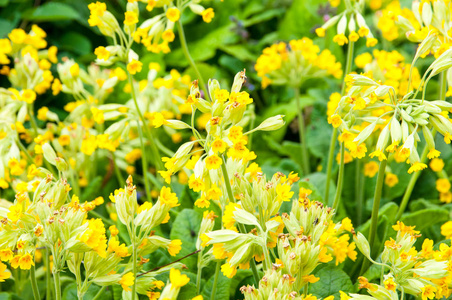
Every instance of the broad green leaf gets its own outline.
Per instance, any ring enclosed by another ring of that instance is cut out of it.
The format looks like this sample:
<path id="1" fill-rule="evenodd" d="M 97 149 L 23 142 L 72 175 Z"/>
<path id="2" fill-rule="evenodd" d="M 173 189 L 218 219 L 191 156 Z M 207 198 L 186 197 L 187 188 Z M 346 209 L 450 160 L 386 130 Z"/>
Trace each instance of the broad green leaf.
<path id="1" fill-rule="evenodd" d="M 99 192 L 99 187 L 101 186 L 102 182 L 102 177 L 100 176 L 96 176 L 89 184 L 84 190 L 80 198 L 85 201 L 92 200 L 96 197 L 98 192 Z"/>
<path id="2" fill-rule="evenodd" d="M 320 280 L 310 286 L 309 293 L 320 298 L 326 298 L 327 296 L 334 295 L 335 299 L 340 299 L 339 291 L 347 292 L 351 292 L 355 289 L 350 278 L 345 272 L 337 267 L 330 266 L 321 269 L 315 273 L 315 276 L 320 278 Z"/>
<path id="3" fill-rule="evenodd" d="M 182 287 L 177 298 L 177 299 L 182 300 L 191 299 L 197 296 L 196 286 L 196 282 L 194 278 L 190 278 L 190 282 L 186 285 Z"/>
<path id="4" fill-rule="evenodd" d="M 62 299 L 69 300 L 75 299 L 79 299 L 78 295 L 77 294 L 77 285 L 76 283 L 72 283 L 68 285 L 67 285 L 64 290 L 62 295 Z M 97 294 L 101 287 L 100 287 L 96 285 L 91 285 L 86 293 L 83 298 L 86 299 L 93 299 Z M 109 290 L 104 290 L 98 299 L 104 300 L 111 299 L 112 297 L 111 292 L 111 288 L 109 292 Z"/>
<path id="5" fill-rule="evenodd" d="M 302 183 L 305 179 L 308 182 L 311 187 L 313 191 L 314 196 L 319 196 L 322 198 L 320 199 L 315 199 L 322 202 L 325 197 L 326 178 L 326 174 L 324 173 L 317 172 L 315 173 L 309 174 L 307 177 L 303 178 L 303 179 Z M 329 201 L 332 204 L 333 199 L 336 192 L 336 187 L 333 180 L 330 180 Z M 324 203 L 327 205 L 329 204 Z M 303 186 L 303 184 L 300 185 Z"/>
<path id="6" fill-rule="evenodd" d="M 33 12 L 25 14 L 23 18 L 32 21 L 39 21 L 43 22 L 48 21 L 54 22 L 57 21 L 70 20 L 74 20 L 79 18 L 79 14 L 77 11 L 67 4 L 56 2 L 47 2 L 42 5 L 37 7 Z"/>
<path id="7" fill-rule="evenodd" d="M 176 239 L 180 239 L 182 242 L 182 248 L 180 252 L 174 259 L 177 259 L 196 251 L 195 247 L 198 233 L 200 225 L 202 218 L 201 214 L 192 209 L 184 209 L 179 213 L 174 222 L 172 226 L 170 237 L 172 240 Z M 181 262 L 185 264 L 191 272 L 196 272 L 197 268 L 197 255 L 193 255 L 186 258 Z"/>
<path id="8" fill-rule="evenodd" d="M 220 44 L 219 49 L 241 60 L 242 62 L 249 61 L 255 62 L 257 58 L 257 56 L 250 52 L 248 48 L 242 45 L 221 45 Z"/>
<path id="9" fill-rule="evenodd" d="M 4 37 L 15 27 L 13 23 L 9 21 L 4 19 L 0 19 L 0 38 Z"/>
<path id="10" fill-rule="evenodd" d="M 215 299 L 222 300 L 228 300 L 230 294 L 231 279 L 228 278 L 223 275 L 221 271 L 220 271 L 216 287 L 214 300 Z M 213 285 L 215 276 L 214 275 L 209 278 L 209 279 L 204 285 L 203 289 L 202 290 L 202 296 L 206 299 L 211 299 Z"/>
<path id="11" fill-rule="evenodd" d="M 433 225 L 433 224 L 445 222 L 449 220 L 449 213 L 446 209 L 434 208 L 429 208 L 410 213 L 404 214 L 400 220 L 406 225 L 412 226 L 416 226 L 415 230 L 419 230 L 421 231 Z"/>
<path id="12" fill-rule="evenodd" d="M 59 49 L 69 51 L 75 54 L 80 55 L 84 55 L 88 54 L 92 52 L 92 44 L 90 40 L 82 34 L 75 32 L 68 32 L 62 36 L 58 41 Z"/>

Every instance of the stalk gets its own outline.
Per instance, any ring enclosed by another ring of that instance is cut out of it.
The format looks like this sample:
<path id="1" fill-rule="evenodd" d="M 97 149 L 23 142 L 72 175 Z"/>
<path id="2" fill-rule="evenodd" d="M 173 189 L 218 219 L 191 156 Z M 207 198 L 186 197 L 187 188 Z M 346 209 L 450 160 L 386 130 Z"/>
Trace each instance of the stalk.
<path id="1" fill-rule="evenodd" d="M 336 192 L 332 208 L 336 212 L 339 205 L 339 204 L 341 196 L 343 184 L 344 174 L 344 166 L 345 148 L 345 144 L 346 143 L 342 142 L 340 152 L 340 159 L 339 172 L 337 184 Z"/>
<path id="2" fill-rule="evenodd" d="M 417 171 L 419 172 L 415 172 L 411 175 L 410 180 L 403 196 L 399 209 L 395 218 L 395 220 L 400 220 L 400 219 L 402 215 L 405 210 L 411 195 L 415 185 L 421 173 L 421 171 Z M 425 162 L 426 160 L 429 149 L 428 150 L 428 145 L 425 145 L 425 146 L 421 155 L 421 162 Z M 436 133 L 434 129 L 432 133 L 434 137 Z"/>
<path id="3" fill-rule="evenodd" d="M 132 221 L 132 244 L 133 248 L 132 261 L 133 274 L 134 278 L 134 282 L 132 288 L 132 300 L 135 300 L 136 298 L 136 291 L 137 271 L 137 253 L 136 236 L 136 232 L 135 228 L 134 221 Z"/>
<path id="4" fill-rule="evenodd" d="M 411 176 L 410 180 L 404 194 L 398 211 L 395 220 L 399 220 L 405 210 L 415 185 L 420 175 L 421 171 L 417 171 L 419 172 L 414 172 Z M 447 87 L 447 80 L 446 71 L 443 71 L 440 75 L 440 79 L 439 100 L 445 100 L 446 91 Z M 424 147 L 421 157 L 421 162 L 425 164 L 428 152 L 428 147 L 427 143 Z M 432 132 L 433 138 L 436 134 L 436 130 L 434 128 Z"/>
<path id="5" fill-rule="evenodd" d="M 223 156 L 223 162 L 221 166 L 221 167 L 228 196 L 230 202 L 234 203 L 236 202 L 233 196 L 232 188 L 230 182 L 226 166 L 226 162 Z M 254 259 L 251 259 L 250 264 L 253 274 L 254 279 L 256 284 L 258 287 L 260 279 Z M 238 227 L 240 232 L 242 233 L 246 233 L 246 230 L 244 225 L 240 223 L 238 223 Z M 267 253 L 263 254 L 267 256 Z"/>
<path id="6" fill-rule="evenodd" d="M 337 138 L 338 130 L 337 128 L 334 128 L 331 138 L 329 151 L 328 158 L 327 173 L 326 178 L 325 199 L 325 203 L 328 203 L 330 182 L 335 148 Z M 344 72 L 344 79 L 341 90 L 341 96 L 345 93 L 346 86 L 345 81 L 345 76 L 351 72 L 353 60 L 354 42 L 350 41 L 347 52 L 346 66 Z"/>
<path id="7" fill-rule="evenodd" d="M 142 164 L 144 180 L 145 189 L 146 193 L 146 197 L 148 202 L 152 202 L 150 186 L 149 187 L 148 172 L 148 166 L 147 159 L 145 151 L 146 151 L 144 144 L 144 142 L 143 133 L 139 122 L 137 122 L 137 127 L 139 135 L 141 148 L 142 156 Z"/>
<path id="8" fill-rule="evenodd" d="M 204 93 L 206 98 L 210 98 L 210 96 L 208 93 L 207 85 L 206 85 L 204 80 L 202 76 L 193 59 L 190 54 L 186 40 L 184 30 L 180 18 L 177 22 L 177 27 L 179 32 L 179 36 L 183 52 L 191 67 L 193 68 L 200 83 L 200 86 Z"/>
<path id="9" fill-rule="evenodd" d="M 300 102 L 300 98 L 299 87 L 295 87 L 294 89 L 295 99 L 297 106 L 298 121 L 299 129 L 299 134 L 301 146 L 301 152 L 303 161 L 303 165 L 302 168 L 305 176 L 307 176 L 310 172 L 309 151 L 308 152 L 307 142 L 307 138 L 304 123 L 305 122 Z"/>
<path id="10" fill-rule="evenodd" d="M 135 90 L 133 83 L 133 79 L 131 74 L 127 71 L 128 79 L 129 83 L 131 86 L 131 95 L 133 99 L 139 118 L 143 125 L 144 131 L 150 143 L 150 148 L 152 155 L 154 159 L 154 163 L 158 171 L 159 170 L 163 170 L 163 167 L 158 150 L 154 142 L 155 138 L 153 138 L 151 133 L 149 129 L 146 124 L 146 121 L 138 105 Z M 142 153 L 143 157 L 146 154 Z M 145 178 L 147 178 L 147 175 L 145 174 Z"/>
<path id="11" fill-rule="evenodd" d="M 105 290 L 106 288 L 106 286 L 103 286 L 98 292 L 92 300 L 95 300 L 99 299 Z"/>
<path id="12" fill-rule="evenodd" d="M 51 279 L 50 267 L 49 258 L 49 250 L 50 249 L 46 248 L 46 254 L 44 260 L 45 267 L 46 271 L 46 276 L 45 274 L 46 280 L 46 299 L 50 300 L 54 297 L 52 296 Z"/>
<path id="13" fill-rule="evenodd" d="M 378 218 L 380 203 L 382 192 L 385 174 L 386 164 L 387 166 L 387 160 L 382 160 L 380 163 L 375 189 L 371 220 L 371 225 L 369 233 L 369 239 L 368 237 L 370 248 L 371 253 L 374 246 L 378 222 Z M 361 273 L 362 275 L 367 268 L 370 260 L 364 259 L 360 274 Z"/>
<path id="14" fill-rule="evenodd" d="M 33 295 L 35 300 L 39 300 L 41 299 L 37 283 L 35 270 L 35 266 L 33 265 L 32 264 L 30 271 L 30 278 L 32 287 Z"/>
<path id="15" fill-rule="evenodd" d="M 139 134 L 141 150 L 142 154 L 142 165 L 144 182 L 147 200 L 151 201 L 149 182 L 147 173 L 148 171 L 148 167 L 146 155 L 145 148 L 141 126 L 139 120 L 137 120 L 137 129 Z M 143 127 L 147 127 L 145 120 L 139 108 L 135 92 L 135 88 L 134 88 L 132 75 L 128 72 L 127 72 L 130 86 L 131 84 L 131 93 L 137 112 L 142 123 Z M 157 165 L 157 161 L 161 161 L 159 159 L 157 160 L 154 156 L 156 167 Z M 152 139 L 149 139 L 149 141 L 152 145 Z"/>
<path id="16" fill-rule="evenodd" d="M 201 281 L 202 275 L 201 258 L 202 260 L 202 252 L 201 250 L 198 254 L 198 266 L 197 271 L 196 286 L 197 294 L 200 294 Z"/>
<path id="17" fill-rule="evenodd" d="M 61 300 L 61 290 L 60 279 L 60 275 L 59 271 L 55 271 L 53 274 L 54 276 L 55 294 L 55 299 L 57 300 Z"/>
<path id="18" fill-rule="evenodd" d="M 357 159 L 359 160 L 356 160 L 355 181 L 355 193 L 357 212 L 357 225 L 360 225 L 362 221 L 363 209 L 363 202 L 364 194 L 363 196 L 364 178 L 363 173 L 361 169 L 362 165 L 361 164 L 361 160 Z"/>
<path id="19" fill-rule="evenodd" d="M 214 281 L 210 300 L 215 300 L 215 296 L 217 284 L 218 283 L 219 273 L 221 265 L 221 261 L 218 261 L 216 267 Z"/>

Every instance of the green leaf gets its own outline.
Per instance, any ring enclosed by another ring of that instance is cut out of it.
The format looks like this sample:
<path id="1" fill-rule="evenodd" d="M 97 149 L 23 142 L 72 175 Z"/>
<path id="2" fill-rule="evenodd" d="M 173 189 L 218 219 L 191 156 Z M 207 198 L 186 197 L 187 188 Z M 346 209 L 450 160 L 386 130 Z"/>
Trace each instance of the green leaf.
<path id="1" fill-rule="evenodd" d="M 4 19 L 0 19 L 0 37 L 3 37 L 7 35 L 15 27 L 14 24 L 9 21 Z"/>
<path id="2" fill-rule="evenodd" d="M 64 290 L 62 295 L 62 299 L 69 300 L 75 299 L 79 299 L 78 295 L 77 294 L 77 285 L 75 282 L 66 286 Z M 101 287 L 95 285 L 91 285 L 88 289 L 86 293 L 83 298 L 86 299 L 93 299 L 97 294 L 101 288 Z M 109 290 L 104 290 L 98 299 L 104 300 L 111 299 L 112 297 L 111 292 L 107 291 Z"/>
<path id="3" fill-rule="evenodd" d="M 179 254 L 174 258 L 176 259 L 180 258 L 189 254 L 196 251 L 196 242 L 199 229 L 202 218 L 201 214 L 192 209 L 184 209 L 179 213 L 174 222 L 172 226 L 170 237 L 172 239 L 180 239 L 182 242 L 182 248 Z M 191 272 L 195 273 L 197 269 L 197 255 L 192 255 L 182 261 L 188 268 Z"/>
<path id="4" fill-rule="evenodd" d="M 336 300 L 340 298 L 339 291 L 348 292 L 353 292 L 354 287 L 350 278 L 345 272 L 337 267 L 331 266 L 320 269 L 315 275 L 321 279 L 319 281 L 311 285 L 309 292 L 316 296 L 320 298 L 324 298 L 333 294 Z"/>
<path id="5" fill-rule="evenodd" d="M 219 275 L 215 292 L 215 296 L 214 299 L 219 300 L 227 300 L 229 299 L 229 295 L 231 283 L 231 279 L 228 278 L 223 275 L 221 271 L 220 271 Z M 213 285 L 215 276 L 211 276 L 207 282 L 204 285 L 202 292 L 204 299 L 211 299 Z"/>
<path id="6" fill-rule="evenodd" d="M 247 47 L 246 47 L 242 45 L 220 45 L 219 48 L 221 50 L 241 60 L 242 61 L 252 61 L 252 62 L 256 61 L 257 57 L 257 56 L 250 52 Z"/>
<path id="7" fill-rule="evenodd" d="M 191 280 L 190 281 L 187 285 L 186 285 L 182 287 L 177 298 L 177 299 L 182 300 L 191 299 L 197 296 L 195 281 Z"/>
<path id="8" fill-rule="evenodd" d="M 449 213 L 446 209 L 432 208 L 429 208 L 411 213 L 405 214 L 402 216 L 401 220 L 405 225 L 416 226 L 416 230 L 420 230 L 421 231 L 437 223 L 445 222 L 449 220 Z"/>
<path id="9" fill-rule="evenodd" d="M 40 22 L 50 21 L 54 22 L 55 21 L 74 20 L 79 18 L 79 14 L 77 11 L 67 4 L 56 2 L 48 2 L 40 6 L 39 6 L 30 13 L 24 14 L 23 18 L 32 21 L 42 21 Z"/>
<path id="10" fill-rule="evenodd" d="M 10 0 L 0 0 L 0 7 L 4 7 L 8 5 L 9 1 Z"/>
<path id="11" fill-rule="evenodd" d="M 58 41 L 59 49 L 73 52 L 75 54 L 80 55 L 84 55 L 88 54 L 92 52 L 92 45 L 90 40 L 83 35 L 79 33 L 75 32 L 68 32 L 62 36 Z"/>
<path id="12" fill-rule="evenodd" d="M 285 11 L 286 10 L 282 8 L 278 9 L 274 9 L 266 10 L 262 13 L 258 14 L 247 20 L 243 22 L 244 27 L 248 27 L 259 23 L 264 22 L 279 16 L 283 15 Z"/>

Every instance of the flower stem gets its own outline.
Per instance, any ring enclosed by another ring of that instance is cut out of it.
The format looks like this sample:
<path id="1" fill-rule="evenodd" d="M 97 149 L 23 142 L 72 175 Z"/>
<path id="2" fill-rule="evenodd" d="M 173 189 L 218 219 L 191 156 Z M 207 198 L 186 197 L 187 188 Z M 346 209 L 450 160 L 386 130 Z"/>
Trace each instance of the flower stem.
<path id="1" fill-rule="evenodd" d="M 140 119 L 144 127 L 147 128 L 145 120 L 141 112 L 136 98 L 135 89 L 133 83 L 133 79 L 131 73 L 127 72 L 130 86 L 131 84 L 131 92 L 134 103 L 140 120 L 137 120 L 137 129 L 139 134 L 141 150 L 142 154 L 142 161 L 143 177 L 147 199 L 150 203 L 151 199 L 149 183 L 148 176 L 147 171 L 148 173 L 148 168 L 147 159 L 146 155 L 142 129 L 141 128 Z M 156 167 L 157 163 L 161 161 L 154 156 Z M 150 144 L 153 144 L 152 140 L 148 136 Z"/>
<path id="2" fill-rule="evenodd" d="M 401 219 L 402 215 L 405 210 L 413 190 L 416 183 L 421 173 L 421 171 L 416 171 L 418 172 L 415 172 L 411 175 L 410 180 L 403 196 L 399 209 L 395 218 L 395 221 Z M 422 153 L 420 158 L 421 162 L 425 162 L 427 157 L 428 151 L 429 153 L 428 145 L 425 145 L 425 146 Z M 437 130 L 433 130 L 431 135 L 435 136 Z"/>
<path id="3" fill-rule="evenodd" d="M 197 294 L 201 293 L 200 292 L 201 283 L 202 273 L 202 268 L 201 264 L 202 256 L 202 252 L 201 250 L 198 254 L 198 264 L 197 271 L 196 286 Z"/>
<path id="4" fill-rule="evenodd" d="M 221 261 L 218 261 L 216 265 L 214 281 L 212 289 L 211 298 L 209 299 L 213 300 L 215 299 L 216 289 L 218 281 L 220 268 L 221 266 Z M 199 295 L 199 292 L 198 293 Z"/>
<path id="5" fill-rule="evenodd" d="M 33 295 L 35 300 L 39 300 L 41 299 L 37 283 L 36 278 L 35 267 L 36 266 L 32 265 L 30 271 L 30 278 L 32 287 Z"/>
<path id="6" fill-rule="evenodd" d="M 150 186 L 149 187 L 148 172 L 148 166 L 147 159 L 145 151 L 146 151 L 144 144 L 144 142 L 143 133 L 139 122 L 137 122 L 137 127 L 139 135 L 141 148 L 142 156 L 142 165 L 144 182 L 146 194 L 146 197 L 148 202 L 152 202 Z"/>
<path id="7" fill-rule="evenodd" d="M 330 182 L 333 162 L 334 158 L 334 154 L 338 130 L 337 128 L 334 128 L 331 138 L 328 157 L 327 171 L 326 178 L 325 198 L 325 203 L 328 204 L 329 196 Z M 347 52 L 346 65 L 344 71 L 344 80 L 342 84 L 341 93 L 341 97 L 345 93 L 346 85 L 345 80 L 345 76 L 351 72 L 353 62 L 354 42 L 350 41 Z"/>
<path id="8" fill-rule="evenodd" d="M 55 294 L 55 299 L 57 300 L 61 300 L 61 293 L 60 276 L 60 272 L 58 271 L 54 271 L 53 275 L 54 275 Z"/>
<path id="9" fill-rule="evenodd" d="M 133 249 L 132 258 L 132 270 L 134 278 L 134 282 L 132 288 L 132 300 L 135 300 L 136 298 L 136 291 L 137 271 L 137 253 L 136 236 L 136 232 L 134 223 L 134 219 L 132 222 L 132 236 L 131 234 L 132 240 L 132 245 Z"/>
<path id="10" fill-rule="evenodd" d="M 344 143 L 345 142 L 341 143 L 340 155 L 340 159 L 339 172 L 336 190 L 336 192 L 332 208 L 333 208 L 334 211 L 337 211 L 339 204 L 341 196 L 343 184 L 344 174 L 344 165 L 345 165 L 344 161 L 345 153 L 345 147 Z"/>
<path id="11" fill-rule="evenodd" d="M 51 300 L 53 297 L 52 293 L 51 280 L 51 273 L 50 268 L 49 251 L 50 251 L 47 247 L 46 250 L 46 254 L 44 260 L 45 267 L 46 271 L 46 299 Z"/>
<path id="12" fill-rule="evenodd" d="M 100 298 L 106 288 L 106 286 L 103 286 L 98 292 L 92 300 L 96 300 Z"/>
<path id="13" fill-rule="evenodd" d="M 371 223 L 368 240 L 369 242 L 371 254 L 373 249 L 377 230 L 379 210 L 385 174 L 386 164 L 387 166 L 387 160 L 382 160 L 380 163 L 375 189 L 373 206 L 372 210 Z M 360 274 L 363 274 L 367 268 L 370 260 L 364 259 Z"/>
<path id="14" fill-rule="evenodd" d="M 194 70 L 198 79 L 199 80 L 201 89 L 203 90 L 205 95 L 204 97 L 210 98 L 210 96 L 208 93 L 207 85 L 206 85 L 204 80 L 202 76 L 193 59 L 190 54 L 186 40 L 181 20 L 179 19 L 177 22 L 178 32 L 179 30 L 179 36 L 183 52 L 190 65 Z"/>
<path id="15" fill-rule="evenodd" d="M 355 196 L 356 200 L 357 218 L 357 225 L 360 225 L 362 222 L 364 195 L 363 196 L 364 188 L 364 181 L 365 179 L 363 175 L 362 168 L 361 160 L 357 158 L 355 168 L 356 168 L 355 173 Z"/>
<path id="16" fill-rule="evenodd" d="M 307 176 L 310 172 L 309 151 L 308 152 L 307 138 L 304 124 L 305 122 L 303 115 L 303 111 L 301 106 L 300 99 L 299 87 L 295 87 L 294 89 L 295 99 L 297 107 L 298 118 L 299 132 L 300 139 L 303 164 L 302 168 L 304 173 L 304 176 Z"/>
<path id="17" fill-rule="evenodd" d="M 223 175 L 229 200 L 230 202 L 234 203 L 236 202 L 234 198 L 231 185 L 226 166 L 226 161 L 223 155 L 222 160 L 223 158 L 223 163 L 221 164 L 221 168 Z M 250 264 L 253 274 L 256 285 L 258 287 L 260 279 L 254 259 L 250 259 Z M 246 230 L 244 225 L 240 223 L 238 223 L 238 227 L 240 232 L 244 234 L 246 233 Z M 268 253 L 264 253 L 264 255 L 268 255 Z"/>

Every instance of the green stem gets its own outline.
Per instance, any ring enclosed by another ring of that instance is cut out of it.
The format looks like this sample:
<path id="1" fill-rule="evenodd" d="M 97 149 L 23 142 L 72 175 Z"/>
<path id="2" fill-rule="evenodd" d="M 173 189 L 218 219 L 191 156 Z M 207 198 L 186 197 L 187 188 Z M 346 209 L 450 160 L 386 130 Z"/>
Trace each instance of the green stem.
<path id="1" fill-rule="evenodd" d="M 30 277 L 33 294 L 35 300 L 39 300 L 41 299 L 37 283 L 35 270 L 35 266 L 33 265 L 32 264 L 30 271 Z"/>
<path id="2" fill-rule="evenodd" d="M 144 147 L 144 142 L 143 133 L 139 122 L 137 122 L 137 128 L 139 135 L 141 148 L 142 156 L 141 162 L 142 160 L 143 178 L 145 187 L 147 202 L 152 202 L 151 194 L 151 190 L 149 185 L 148 170 L 148 166 L 145 145 Z"/>
<path id="3" fill-rule="evenodd" d="M 201 264 L 202 256 L 202 252 L 201 250 L 198 254 L 198 264 L 197 273 L 196 284 L 197 294 L 200 294 L 201 281 L 202 275 L 202 268 Z"/>
<path id="4" fill-rule="evenodd" d="M 46 298 L 47 300 L 51 300 L 53 298 L 52 294 L 51 279 L 50 262 L 49 255 L 49 250 L 50 249 L 46 248 L 46 254 L 44 260 L 44 261 L 46 272 L 45 277 L 46 275 Z"/>
<path id="5" fill-rule="evenodd" d="M 309 154 L 307 143 L 307 138 L 304 124 L 305 122 L 303 114 L 303 111 L 301 106 L 300 99 L 299 87 L 295 87 L 294 89 L 295 99 L 297 107 L 298 121 L 299 129 L 299 133 L 303 163 L 303 168 L 304 176 L 306 176 L 310 173 L 310 169 Z"/>
<path id="6" fill-rule="evenodd" d="M 55 299 L 57 300 L 61 300 L 61 293 L 60 276 L 60 272 L 58 271 L 54 271 L 54 276 L 55 294 Z"/>
<path id="7" fill-rule="evenodd" d="M 103 286 L 98 292 L 92 300 L 95 300 L 100 299 L 101 296 L 106 288 L 106 286 Z"/>
<path id="8" fill-rule="evenodd" d="M 345 147 L 344 143 L 345 142 L 341 143 L 340 155 L 340 159 L 339 172 L 336 190 L 335 198 L 332 207 L 334 211 L 337 211 L 339 204 L 341 196 L 343 184 L 344 174 L 344 167 Z"/>
<path id="9" fill-rule="evenodd" d="M 213 300 L 215 299 L 216 289 L 218 281 L 220 268 L 221 266 L 221 261 L 218 261 L 216 266 L 215 273 L 214 281 L 212 289 L 211 298 L 209 299 Z"/>
<path id="10" fill-rule="evenodd" d="M 417 171 L 412 174 L 409 182 L 402 199 L 399 209 L 395 218 L 395 221 L 401 219 L 402 215 L 406 208 L 415 185 L 421 173 L 421 171 Z M 425 146 L 421 155 L 421 162 L 423 163 L 426 161 L 428 152 L 429 152 L 428 145 L 425 145 Z M 435 136 L 437 130 L 433 130 L 432 135 Z"/>
<path id="11" fill-rule="evenodd" d="M 380 163 L 375 189 L 373 206 L 372 210 L 370 230 L 368 238 L 371 254 L 373 249 L 376 235 L 377 231 L 378 219 L 380 204 L 385 174 L 386 164 L 387 166 L 387 160 L 382 160 Z M 362 266 L 361 271 L 362 275 L 368 267 L 369 260 L 365 259 Z"/>
<path id="12" fill-rule="evenodd" d="M 125 183 L 124 177 L 122 176 L 121 172 L 118 167 L 116 163 L 116 157 L 114 153 L 112 151 L 112 157 L 114 169 L 116 176 L 120 186 Z"/>
<path id="13" fill-rule="evenodd" d="M 134 222 L 134 220 L 132 220 L 132 236 L 131 234 L 132 240 L 132 245 L 133 249 L 132 258 L 132 267 L 133 271 L 134 281 L 132 288 L 132 300 L 135 300 L 136 298 L 136 292 L 137 272 L 137 253 L 136 236 L 136 232 Z"/>
<path id="14" fill-rule="evenodd" d="M 328 204 L 329 192 L 331 175 L 332 171 L 332 165 L 334 161 L 334 154 L 338 130 L 337 128 L 333 128 L 333 133 L 331 137 L 329 152 L 328 157 L 328 161 L 326 178 L 325 199 L 325 203 Z M 350 41 L 347 52 L 346 65 L 344 71 L 344 80 L 342 84 L 341 92 L 341 96 L 343 96 L 346 89 L 345 76 L 351 72 L 353 62 L 354 42 Z"/>
<path id="15" fill-rule="evenodd" d="M 163 165 L 161 159 L 160 161 L 160 156 L 153 137 L 148 127 L 145 119 L 139 107 L 136 96 L 134 84 L 133 86 L 133 79 L 132 75 L 128 72 L 127 71 L 129 84 L 131 85 L 131 94 L 139 119 L 142 123 L 143 125 L 144 131 L 148 139 L 150 144 L 150 148 L 152 155 L 154 159 L 154 163 L 158 171 L 159 170 L 163 170 Z M 143 157 L 146 153 L 142 153 Z M 146 179 L 146 174 L 145 177 Z"/>
<path id="16" fill-rule="evenodd" d="M 226 166 L 226 161 L 223 155 L 223 157 L 222 157 L 223 161 L 223 162 L 221 166 L 222 172 L 224 179 L 228 196 L 230 202 L 234 203 L 236 202 L 234 198 L 231 185 Z M 260 279 L 254 259 L 251 259 L 250 264 L 253 274 L 256 285 L 258 287 Z M 240 232 L 244 234 L 246 233 L 246 229 L 244 225 L 240 223 L 238 223 L 238 227 Z M 264 253 L 264 255 L 268 255 L 268 253 Z"/>
<path id="17" fill-rule="evenodd" d="M 177 23 L 181 45 L 183 52 L 190 65 L 194 70 L 198 79 L 199 80 L 201 89 L 204 91 L 205 97 L 206 99 L 211 97 L 208 93 L 207 85 L 206 85 L 204 80 L 202 76 L 193 59 L 190 54 L 186 40 L 181 20 L 180 19 Z"/>
<path id="18" fill-rule="evenodd" d="M 335 145 L 337 140 L 338 130 L 337 128 L 334 128 L 332 134 L 331 138 L 330 143 L 328 158 L 327 168 L 326 183 L 324 201 L 327 206 L 328 204 L 329 198 L 329 194 L 331 177 L 332 169 L 334 158 Z"/>
<path id="19" fill-rule="evenodd" d="M 445 100 L 446 98 L 447 82 L 447 71 L 444 71 L 440 73 L 440 81 L 439 98 L 441 100 Z"/>
<path id="20" fill-rule="evenodd" d="M 102 221 L 110 226 L 113 225 L 115 225 L 115 223 L 109 219 L 103 216 L 97 212 L 93 210 L 89 211 L 88 214 L 90 214 L 97 218 L 103 219 L 102 220 Z"/>
<path id="21" fill-rule="evenodd" d="M 27 158 L 30 162 L 30 163 L 34 163 L 34 160 L 33 159 L 26 148 L 22 143 L 18 137 L 17 142 L 17 143 L 20 149 L 23 151 Z"/>
<path id="22" fill-rule="evenodd" d="M 355 169 L 356 167 L 355 174 L 355 194 L 357 209 L 357 225 L 359 225 L 362 223 L 363 207 L 363 202 L 364 194 L 363 196 L 364 178 L 363 173 L 361 169 L 362 165 L 361 164 L 361 160 L 357 158 Z"/>

